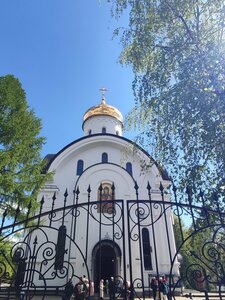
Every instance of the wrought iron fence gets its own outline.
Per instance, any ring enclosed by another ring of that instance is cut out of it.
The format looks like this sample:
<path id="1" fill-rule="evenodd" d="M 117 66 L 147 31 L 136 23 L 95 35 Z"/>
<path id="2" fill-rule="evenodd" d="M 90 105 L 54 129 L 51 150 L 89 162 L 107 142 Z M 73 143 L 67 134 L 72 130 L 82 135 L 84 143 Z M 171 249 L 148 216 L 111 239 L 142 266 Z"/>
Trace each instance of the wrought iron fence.
<path id="1" fill-rule="evenodd" d="M 101 278 L 111 281 L 112 290 L 105 288 L 105 296 L 111 299 L 120 298 L 144 298 L 152 297 L 151 280 L 154 276 L 159 281 L 162 276 L 168 287 L 167 296 L 169 300 L 178 296 L 201 297 L 205 299 L 225 299 L 224 287 L 225 283 L 225 214 L 221 207 L 221 201 L 216 194 L 208 200 L 200 191 L 197 201 L 193 201 L 193 195 L 188 188 L 186 196 L 181 198 L 174 186 L 172 200 L 165 200 L 165 191 L 162 185 L 153 194 L 149 183 L 146 190 L 146 199 L 139 199 L 139 186 L 135 184 L 136 199 L 131 200 L 115 199 L 115 189 L 112 185 L 112 194 L 110 200 L 105 198 L 102 187 L 99 188 L 99 199 L 92 198 L 91 187 L 88 187 L 86 198 L 81 197 L 79 188 L 70 195 L 65 191 L 62 207 L 59 200 L 54 193 L 49 210 L 43 197 L 40 203 L 39 211 L 33 215 L 30 203 L 27 209 L 26 216 L 22 219 L 19 205 L 14 218 L 7 222 L 7 209 L 2 215 L 0 231 L 0 299 L 63 299 L 71 289 L 79 280 L 81 276 L 87 297 L 91 293 L 90 285 L 93 280 L 95 287 L 95 297 L 100 297 L 99 282 Z M 67 205 L 69 197 L 73 198 L 72 205 Z M 163 299 L 163 291 L 156 294 Z M 158 193 L 157 200 L 152 196 Z M 174 235 L 177 241 L 175 248 Z"/>

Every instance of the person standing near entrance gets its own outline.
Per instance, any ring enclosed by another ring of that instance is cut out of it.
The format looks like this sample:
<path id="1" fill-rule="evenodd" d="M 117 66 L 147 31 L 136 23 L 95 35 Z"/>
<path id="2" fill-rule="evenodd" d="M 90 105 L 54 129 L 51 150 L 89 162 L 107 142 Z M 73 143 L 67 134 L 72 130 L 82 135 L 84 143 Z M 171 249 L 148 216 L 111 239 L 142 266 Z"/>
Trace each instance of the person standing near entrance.
<path id="1" fill-rule="evenodd" d="M 89 298 L 87 299 L 92 300 L 94 299 L 94 291 L 95 293 L 94 288 L 94 283 L 91 279 L 89 282 Z"/>
<path id="2" fill-rule="evenodd" d="M 109 282 L 107 279 L 105 282 L 105 292 L 108 297 L 109 291 Z"/>
<path id="3" fill-rule="evenodd" d="M 109 281 L 109 296 L 110 300 L 115 300 L 115 286 L 114 277 L 111 277 Z"/>
<path id="4" fill-rule="evenodd" d="M 152 290 L 153 294 L 153 299 L 156 300 L 157 293 L 158 287 L 158 282 L 156 278 L 157 277 L 153 277 L 151 281 L 150 286 Z"/>
<path id="5" fill-rule="evenodd" d="M 104 298 L 104 281 L 105 280 L 101 279 L 99 285 L 99 294 L 100 300 L 103 300 Z"/>

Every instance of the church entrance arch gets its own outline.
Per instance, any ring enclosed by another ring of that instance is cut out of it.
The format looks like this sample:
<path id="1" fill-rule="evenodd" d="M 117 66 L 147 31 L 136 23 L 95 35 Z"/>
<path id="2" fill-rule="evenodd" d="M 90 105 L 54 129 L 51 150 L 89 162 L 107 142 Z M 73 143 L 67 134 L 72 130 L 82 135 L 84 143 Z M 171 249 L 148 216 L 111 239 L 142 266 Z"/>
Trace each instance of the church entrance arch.
<path id="1" fill-rule="evenodd" d="M 103 240 L 99 242 L 98 242 L 93 249 L 92 253 L 93 271 L 93 276 L 96 287 L 98 287 L 100 279 L 109 280 L 110 278 L 111 277 L 115 277 L 115 275 L 119 275 L 120 271 L 121 257 L 121 252 L 120 248 L 114 241 L 108 240 Z"/>

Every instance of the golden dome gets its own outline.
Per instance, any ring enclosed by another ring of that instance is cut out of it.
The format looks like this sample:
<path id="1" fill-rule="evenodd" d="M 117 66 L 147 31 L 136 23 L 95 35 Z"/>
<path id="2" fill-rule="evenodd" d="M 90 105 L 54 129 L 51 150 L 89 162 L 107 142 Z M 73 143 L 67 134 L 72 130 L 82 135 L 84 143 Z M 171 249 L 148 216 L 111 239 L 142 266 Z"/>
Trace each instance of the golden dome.
<path id="1" fill-rule="evenodd" d="M 121 122 L 122 124 L 123 122 L 123 117 L 120 111 L 116 108 L 105 103 L 105 99 L 103 96 L 102 101 L 101 105 L 93 106 L 91 108 L 86 111 L 83 117 L 83 123 L 88 119 L 94 116 L 110 116 L 115 118 Z"/>

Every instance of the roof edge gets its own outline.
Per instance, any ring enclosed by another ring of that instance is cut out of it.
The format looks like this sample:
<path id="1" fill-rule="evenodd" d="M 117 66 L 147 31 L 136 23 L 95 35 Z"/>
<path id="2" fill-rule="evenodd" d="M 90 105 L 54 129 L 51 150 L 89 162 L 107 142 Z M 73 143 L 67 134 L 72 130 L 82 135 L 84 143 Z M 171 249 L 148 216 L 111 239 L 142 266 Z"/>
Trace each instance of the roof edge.
<path id="1" fill-rule="evenodd" d="M 120 136 L 108 133 L 103 134 L 101 133 L 97 133 L 99 134 L 94 134 L 86 136 L 79 138 L 68 144 L 55 154 L 47 154 L 44 159 L 48 159 L 49 160 L 46 165 L 45 168 L 43 168 L 44 173 L 46 173 L 55 159 L 63 152 L 68 148 L 73 145 L 83 140 L 93 138 L 91 137 L 104 136 L 111 136 L 115 138 L 120 139 L 126 142 L 131 144 L 136 147 L 140 150 L 147 156 L 152 160 L 158 169 L 161 175 L 163 180 L 165 180 L 172 181 L 167 172 L 161 165 L 152 158 L 148 152 L 139 145 L 132 141 L 122 136 Z"/>

